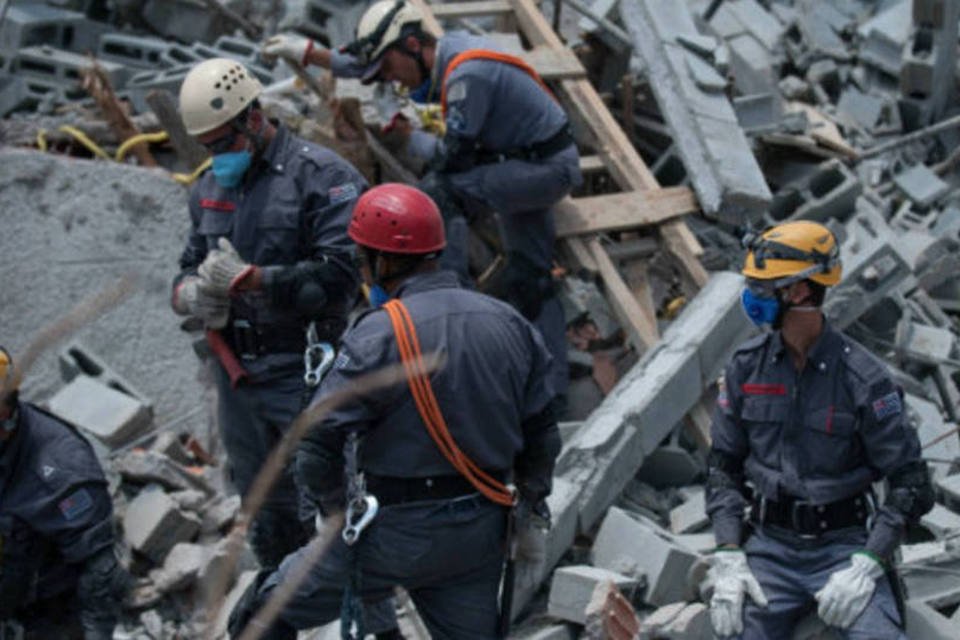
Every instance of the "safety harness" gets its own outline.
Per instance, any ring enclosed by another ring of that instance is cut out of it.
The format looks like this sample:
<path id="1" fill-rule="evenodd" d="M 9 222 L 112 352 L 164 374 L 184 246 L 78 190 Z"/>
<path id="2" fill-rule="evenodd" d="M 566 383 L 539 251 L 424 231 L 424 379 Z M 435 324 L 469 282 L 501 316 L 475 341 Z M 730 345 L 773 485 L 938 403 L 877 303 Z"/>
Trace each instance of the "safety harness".
<path id="1" fill-rule="evenodd" d="M 517 494 L 503 483 L 487 474 L 462 451 L 452 437 L 438 404 L 430 382 L 425 372 L 419 340 L 409 312 L 404 304 L 398 299 L 392 299 L 383 305 L 389 316 L 396 338 L 411 394 L 428 432 L 448 462 L 483 495 L 496 504 L 511 507 L 515 505 Z"/>
<path id="2" fill-rule="evenodd" d="M 454 69 L 463 63 L 472 60 L 488 60 L 507 64 L 519 68 L 536 81 L 544 91 L 556 101 L 557 99 L 550 89 L 536 71 L 529 65 L 518 57 L 495 51 L 483 49 L 472 49 L 460 53 L 452 59 L 445 70 L 441 90 L 441 106 L 444 118 L 447 112 L 447 86 L 449 78 Z"/>

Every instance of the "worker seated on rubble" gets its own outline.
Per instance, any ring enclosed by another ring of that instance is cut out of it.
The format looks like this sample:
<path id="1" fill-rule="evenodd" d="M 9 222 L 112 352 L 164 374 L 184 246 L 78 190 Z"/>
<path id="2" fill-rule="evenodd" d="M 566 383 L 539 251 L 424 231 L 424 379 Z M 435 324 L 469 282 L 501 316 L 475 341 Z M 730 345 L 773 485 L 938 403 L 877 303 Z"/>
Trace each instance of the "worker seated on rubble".
<path id="1" fill-rule="evenodd" d="M 25 639 L 45 640 L 58 639 L 110 640 L 117 622 L 120 604 L 129 586 L 129 577 L 115 556 L 112 502 L 102 470 L 90 445 L 74 428 L 32 404 L 19 401 L 16 376 L 9 353 L 0 346 L 0 638 L 13 638 L 23 630 Z"/>
<path id="2" fill-rule="evenodd" d="M 295 638 L 296 630 L 323 625 L 340 617 L 345 628 L 362 623 L 353 616 L 353 603 L 376 601 L 400 585 L 409 592 L 433 639 L 465 640 L 504 637 L 510 610 L 497 608 L 510 514 L 516 495 L 505 483 L 513 482 L 519 502 L 516 512 L 517 544 L 534 563 L 542 558 L 544 529 L 550 517 L 546 505 L 560 440 L 552 408 L 549 355 L 537 330 L 508 304 L 461 287 L 455 274 L 439 269 L 438 258 L 445 245 L 442 219 L 434 202 L 422 192 L 407 185 L 383 184 L 362 195 L 354 210 L 348 234 L 359 245 L 362 275 L 370 288 L 374 309 L 360 316 L 344 335 L 335 366 L 321 384 L 315 402 L 352 388 L 359 393 L 331 412 L 304 437 L 296 456 L 299 483 L 324 516 L 346 510 L 347 525 L 294 593 L 267 638 Z M 288 556 L 276 573 L 262 574 L 233 610 L 230 632 L 237 634 L 258 610 L 303 567 L 311 547 Z M 403 383 L 367 394 L 357 387 L 359 378 L 388 366 L 398 368 L 403 361 L 408 378 Z M 445 356 L 437 371 L 425 374 L 422 354 Z M 509 579 L 501 602 L 512 601 Z"/>
<path id="3" fill-rule="evenodd" d="M 564 315 L 552 275 L 555 228 L 553 206 L 582 183 L 579 156 L 566 113 L 535 71 L 518 58 L 502 53 L 490 39 L 465 32 L 450 32 L 438 39 L 424 29 L 421 9 L 406 0 L 381 0 L 372 4 L 359 21 L 356 41 L 342 50 L 329 50 L 300 35 L 277 35 L 264 42 L 262 53 L 329 68 L 335 76 L 361 78 L 364 83 L 395 82 L 407 87 L 414 102 L 441 102 L 444 133 L 440 136 L 423 129 L 415 129 L 400 116 L 391 119 L 392 138 L 400 138 L 406 151 L 427 161 L 428 172 L 418 186 L 438 204 L 446 224 L 447 247 L 440 259 L 441 266 L 456 271 L 464 283 L 469 281 L 467 247 L 468 221 L 497 212 L 496 222 L 505 259 L 503 268 L 484 282 L 484 291 L 509 302 L 540 330 L 554 359 L 552 382 L 561 400 L 569 387 Z"/>
<path id="4" fill-rule="evenodd" d="M 883 366 L 866 349 L 830 325 L 820 310 L 827 288 L 841 281 L 841 267 L 836 239 L 827 227 L 813 222 L 797 221 L 782 224 L 750 239 L 743 273 L 747 280 L 741 300 L 752 322 L 771 329 L 741 345 L 727 365 L 712 424 L 712 447 L 708 462 L 707 505 L 718 547 L 712 557 L 711 619 L 717 635 L 752 640 L 790 638 L 798 621 L 811 610 L 844 637 L 877 640 L 905 638 L 902 592 L 891 562 L 907 524 L 915 522 L 933 506 L 934 497 L 926 463 L 921 458 L 917 433 L 906 420 L 902 393 Z M 886 498 L 880 505 L 874 497 L 872 482 L 886 480 Z"/>

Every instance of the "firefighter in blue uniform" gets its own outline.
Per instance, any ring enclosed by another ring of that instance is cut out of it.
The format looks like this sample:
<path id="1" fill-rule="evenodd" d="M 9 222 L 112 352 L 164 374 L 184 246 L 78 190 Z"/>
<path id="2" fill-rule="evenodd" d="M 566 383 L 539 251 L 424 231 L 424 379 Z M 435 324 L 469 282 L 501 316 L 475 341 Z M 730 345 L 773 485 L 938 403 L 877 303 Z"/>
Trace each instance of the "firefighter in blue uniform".
<path id="1" fill-rule="evenodd" d="M 398 299 L 408 310 L 424 353 L 444 353 L 444 365 L 428 378 L 453 441 L 477 467 L 499 482 L 513 481 L 529 516 L 517 529 L 527 541 L 540 539 L 553 472 L 560 441 L 553 410 L 549 355 L 537 330 L 513 308 L 491 297 L 462 288 L 455 274 L 437 267 L 445 243 L 441 215 L 430 197 L 410 186 L 387 183 L 369 190 L 357 203 L 348 233 L 360 247 L 362 270 L 376 308 L 360 317 L 344 335 L 337 363 L 319 388 L 317 400 L 350 386 L 357 377 L 400 362 L 401 353 L 386 309 Z M 297 470 L 306 492 L 324 513 L 344 509 L 344 442 L 348 432 L 357 431 L 363 439 L 357 462 L 369 492 L 379 500 L 380 509 L 351 549 L 339 536 L 284 610 L 270 638 L 294 638 L 295 630 L 322 625 L 340 617 L 343 592 L 352 574 L 350 549 L 359 572 L 359 595 L 367 602 L 379 600 L 400 584 L 409 592 L 433 638 L 460 640 L 498 638 L 498 591 L 502 572 L 508 509 L 478 489 L 450 463 L 429 433 L 409 386 L 404 383 L 375 394 L 366 394 L 335 409 L 307 435 L 297 454 Z M 301 551 L 288 557 L 277 572 L 261 579 L 234 610 L 232 631 L 237 631 L 303 561 Z"/>
<path id="2" fill-rule="evenodd" d="M 841 268 L 835 237 L 826 226 L 797 220 L 774 227 L 751 240 L 743 271 L 747 280 L 742 302 L 751 321 L 773 328 L 739 347 L 726 368 L 711 431 L 713 442 L 708 465 L 707 505 L 718 547 L 713 555 L 711 617 L 717 635 L 755 640 L 790 637 L 798 620 L 812 610 L 847 638 L 879 640 L 905 638 L 889 568 L 906 524 L 916 521 L 933 506 L 933 492 L 916 433 L 905 420 L 902 393 L 883 366 L 860 345 L 828 324 L 820 309 L 827 288 L 840 282 Z M 885 479 L 888 497 L 877 505 L 870 485 Z M 742 518 L 749 506 L 749 525 Z"/>
<path id="3" fill-rule="evenodd" d="M 30 403 L 19 401 L 9 353 L 0 347 L 0 629 L 15 621 L 24 627 L 26 639 L 62 638 L 92 640 L 110 640 L 118 620 L 120 604 L 129 586 L 129 577 L 115 557 L 112 503 L 101 467 L 89 443 L 70 426 Z"/>
<path id="4" fill-rule="evenodd" d="M 554 359 L 552 382 L 561 399 L 566 394 L 568 379 L 564 317 L 551 274 L 555 236 L 553 206 L 582 182 L 578 153 L 565 112 L 536 73 L 518 59 L 501 53 L 488 39 L 463 32 L 449 32 L 438 40 L 422 29 L 422 14 L 416 6 L 403 0 L 381 0 L 371 5 L 358 24 L 357 41 L 342 51 L 325 49 L 298 35 L 277 35 L 263 45 L 264 54 L 290 56 L 297 60 L 330 68 L 335 76 L 362 78 L 364 82 L 398 82 L 411 90 L 411 98 L 419 102 L 442 102 L 445 130 L 442 138 L 420 129 L 409 133 L 408 151 L 428 161 L 429 171 L 419 186 L 436 201 L 446 222 L 447 247 L 440 263 L 467 280 L 467 220 L 497 211 L 500 237 L 506 257 L 505 267 L 484 289 L 512 304 L 541 331 Z"/>

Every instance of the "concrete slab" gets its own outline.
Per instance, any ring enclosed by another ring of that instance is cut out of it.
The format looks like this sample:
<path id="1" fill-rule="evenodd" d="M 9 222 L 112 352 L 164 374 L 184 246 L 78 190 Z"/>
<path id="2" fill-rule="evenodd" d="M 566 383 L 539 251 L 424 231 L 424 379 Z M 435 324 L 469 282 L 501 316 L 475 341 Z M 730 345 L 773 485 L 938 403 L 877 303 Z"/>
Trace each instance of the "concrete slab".
<path id="1" fill-rule="evenodd" d="M 901 191 L 916 204 L 924 207 L 929 206 L 946 194 L 951 187 L 929 168 L 924 165 L 916 165 L 894 176 L 894 182 Z"/>
<path id="2" fill-rule="evenodd" d="M 47 404 L 50 411 L 110 447 L 117 447 L 143 434 L 151 423 L 150 411 L 139 400 L 105 385 L 87 376 L 78 376 L 50 398 Z"/>
<path id="3" fill-rule="evenodd" d="M 644 602 L 657 606 L 686 599 L 688 591 L 687 572 L 697 559 L 696 555 L 674 542 L 668 534 L 651 521 L 640 521 L 622 510 L 611 506 L 597 535 L 591 552 L 594 565 L 630 576 L 646 575 L 647 587 L 643 597 Z"/>
<path id="4" fill-rule="evenodd" d="M 559 619 L 582 624 L 586 623 L 586 608 L 597 585 L 606 582 L 612 582 L 629 600 L 638 584 L 638 579 L 625 576 L 612 571 L 585 565 L 576 565 L 557 569 L 553 574 L 547 608 L 548 615 Z"/>
<path id="5" fill-rule="evenodd" d="M 105 360 L 91 349 L 78 340 L 72 340 L 59 350 L 58 357 L 61 375 L 66 382 L 70 382 L 81 374 L 96 380 L 102 384 L 136 399 L 146 408 L 152 417 L 153 411 L 153 403 L 147 396 L 125 377 L 109 366 Z"/>
<path id="6" fill-rule="evenodd" d="M 776 90 L 777 84 L 777 75 L 774 70 L 775 60 L 757 39 L 753 35 L 743 34 L 727 41 L 731 56 L 730 70 L 734 78 L 734 85 L 741 94 L 747 95 L 761 93 L 769 93 Z"/>

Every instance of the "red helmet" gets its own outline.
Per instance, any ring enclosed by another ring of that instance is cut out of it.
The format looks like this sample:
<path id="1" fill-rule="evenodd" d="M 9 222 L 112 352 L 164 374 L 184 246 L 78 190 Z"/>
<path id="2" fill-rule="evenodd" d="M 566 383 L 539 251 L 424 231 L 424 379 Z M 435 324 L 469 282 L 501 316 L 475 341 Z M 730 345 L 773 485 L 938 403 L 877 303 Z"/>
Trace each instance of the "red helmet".
<path id="1" fill-rule="evenodd" d="M 398 254 L 429 254 L 443 249 L 445 245 L 444 225 L 438 207 L 427 194 L 411 186 L 397 183 L 387 183 L 375 187 L 364 193 L 355 204 L 348 230 L 349 237 L 359 245 L 384 252 Z"/>

